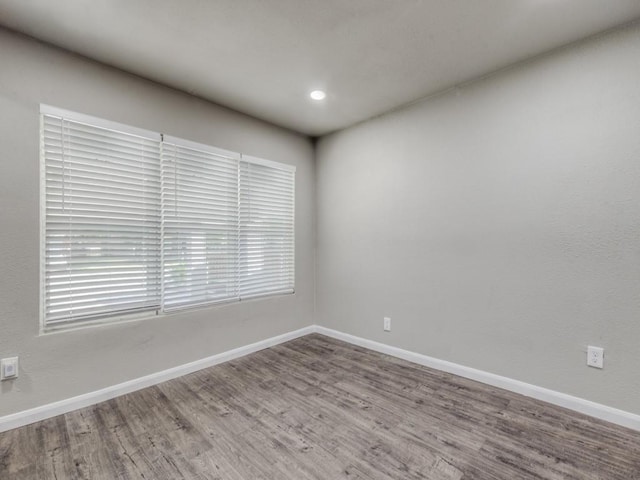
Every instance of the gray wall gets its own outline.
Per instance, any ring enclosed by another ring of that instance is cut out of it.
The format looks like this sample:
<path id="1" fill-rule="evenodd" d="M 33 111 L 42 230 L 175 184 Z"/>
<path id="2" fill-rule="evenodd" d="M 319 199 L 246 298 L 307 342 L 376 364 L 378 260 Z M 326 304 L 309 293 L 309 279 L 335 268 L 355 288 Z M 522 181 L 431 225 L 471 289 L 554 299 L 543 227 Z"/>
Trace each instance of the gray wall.
<path id="1" fill-rule="evenodd" d="M 2 272 L 0 281 L 0 357 L 20 355 L 21 378 L 0 385 L 0 416 L 91 391 L 211 355 L 312 324 L 314 292 L 314 177 L 313 146 L 308 139 L 195 98 L 43 45 L 0 29 L 0 253 Z M 39 103 L 44 103 L 248 154 L 296 165 L 296 294 L 210 308 L 132 323 L 39 336 Z"/>
<path id="2" fill-rule="evenodd" d="M 338 330 L 631 411 L 640 414 L 640 156 L 640 27 L 636 25 L 515 67 L 322 139 L 317 150 L 317 323 Z M 596 370 L 585 366 L 587 344 L 605 347 L 605 370 Z M 384 334 L 381 323 L 384 315 L 392 316 L 392 331 Z"/>

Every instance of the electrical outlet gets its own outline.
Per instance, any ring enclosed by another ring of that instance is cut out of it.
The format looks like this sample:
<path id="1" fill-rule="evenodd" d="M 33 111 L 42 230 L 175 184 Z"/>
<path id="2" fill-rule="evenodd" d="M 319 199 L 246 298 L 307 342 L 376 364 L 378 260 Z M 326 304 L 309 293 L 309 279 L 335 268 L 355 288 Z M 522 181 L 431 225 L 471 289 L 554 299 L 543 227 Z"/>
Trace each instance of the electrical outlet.
<path id="1" fill-rule="evenodd" d="M 8 380 L 13 379 L 18 377 L 18 357 L 12 357 L 8 358 L 0 359 L 0 380 Z"/>
<path id="2" fill-rule="evenodd" d="M 587 355 L 587 365 L 596 368 L 602 369 L 604 365 L 604 349 L 600 347 L 588 346 Z"/>
<path id="3" fill-rule="evenodd" d="M 391 331 L 391 318 L 389 317 L 384 317 L 384 320 L 383 325 L 384 331 Z"/>

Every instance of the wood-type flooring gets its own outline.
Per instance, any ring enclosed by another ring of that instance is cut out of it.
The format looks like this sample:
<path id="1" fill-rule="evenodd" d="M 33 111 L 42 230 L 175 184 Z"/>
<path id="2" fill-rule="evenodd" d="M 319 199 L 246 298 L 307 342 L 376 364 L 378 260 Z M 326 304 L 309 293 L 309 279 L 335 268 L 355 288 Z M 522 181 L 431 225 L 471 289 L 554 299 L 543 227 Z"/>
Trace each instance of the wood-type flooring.
<path id="1" fill-rule="evenodd" d="M 133 479 L 165 480 L 185 479 L 264 480 L 407 479 L 452 480 L 529 479 L 640 480 L 640 433 L 525 397 L 354 346 L 317 334 L 313 334 L 204 370 L 80 410 L 0 434 L 0 480 Z"/>

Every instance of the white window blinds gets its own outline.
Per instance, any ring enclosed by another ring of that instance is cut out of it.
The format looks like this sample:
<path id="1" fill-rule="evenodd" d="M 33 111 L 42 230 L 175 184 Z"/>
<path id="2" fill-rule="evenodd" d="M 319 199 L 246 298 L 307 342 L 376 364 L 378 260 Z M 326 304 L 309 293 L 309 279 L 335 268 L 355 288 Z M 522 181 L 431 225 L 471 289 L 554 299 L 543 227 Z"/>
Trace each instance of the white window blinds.
<path id="1" fill-rule="evenodd" d="M 42 106 L 41 152 L 42 162 L 43 328 L 58 328 L 91 321 L 109 321 L 133 314 L 152 311 L 157 313 L 262 295 L 294 292 L 294 242 L 295 167 L 239 154 L 50 107 Z"/>
<path id="2" fill-rule="evenodd" d="M 163 244 L 163 305 L 165 311 L 186 306 L 192 306 L 237 298 L 238 252 L 238 167 L 239 155 L 167 137 L 163 143 L 162 166 L 163 186 L 162 190 Z"/>
<path id="3" fill-rule="evenodd" d="M 45 193 L 44 312 L 47 326 L 157 308 L 160 292 L 159 244 L 160 238 L 160 170 L 158 160 L 160 146 L 159 135 L 146 136 L 126 133 L 63 118 L 54 114 L 44 114 L 42 120 L 42 148 L 45 166 Z"/>
<path id="4" fill-rule="evenodd" d="M 240 166 L 240 261 L 239 292 L 241 298 L 276 293 L 290 293 L 294 291 L 294 222 L 295 170 L 284 165 L 244 156 Z"/>

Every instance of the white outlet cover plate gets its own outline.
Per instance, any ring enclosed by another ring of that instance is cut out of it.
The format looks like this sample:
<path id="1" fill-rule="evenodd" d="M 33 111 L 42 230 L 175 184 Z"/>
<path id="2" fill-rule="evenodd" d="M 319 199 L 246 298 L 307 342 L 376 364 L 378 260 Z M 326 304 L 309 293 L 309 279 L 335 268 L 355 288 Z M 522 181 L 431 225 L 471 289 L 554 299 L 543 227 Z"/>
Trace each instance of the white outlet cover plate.
<path id="1" fill-rule="evenodd" d="M 18 376 L 18 357 L 11 357 L 0 360 L 0 380 L 7 380 L 19 377 Z"/>
<path id="2" fill-rule="evenodd" d="M 384 321 L 383 325 L 384 331 L 390 331 L 391 329 L 391 321 L 390 317 L 384 317 Z"/>
<path id="3" fill-rule="evenodd" d="M 600 347 L 588 346 L 587 355 L 587 365 L 592 367 L 599 368 L 603 368 L 604 364 L 604 349 Z"/>

